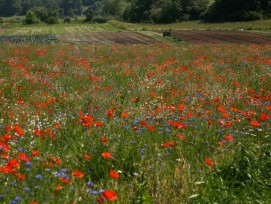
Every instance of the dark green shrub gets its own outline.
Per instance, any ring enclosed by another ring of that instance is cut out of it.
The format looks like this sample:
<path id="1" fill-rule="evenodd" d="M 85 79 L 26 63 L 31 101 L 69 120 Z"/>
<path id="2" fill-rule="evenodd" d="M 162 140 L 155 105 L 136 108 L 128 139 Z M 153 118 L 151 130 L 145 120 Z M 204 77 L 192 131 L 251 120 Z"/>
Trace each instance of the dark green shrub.
<path id="1" fill-rule="evenodd" d="M 65 17 L 63 21 L 65 23 L 70 23 L 71 22 L 71 18 L 69 17 Z"/>
<path id="2" fill-rule="evenodd" d="M 35 24 L 40 22 L 36 15 L 35 15 L 34 11 L 30 10 L 29 10 L 26 15 L 25 22 L 25 24 Z"/>
<path id="3" fill-rule="evenodd" d="M 93 12 L 91 8 L 89 7 L 84 13 L 84 14 L 86 17 L 85 22 L 89 22 L 93 20 Z"/>
<path id="4" fill-rule="evenodd" d="M 91 21 L 98 23 L 104 23 L 108 22 L 108 19 L 104 18 L 95 18 Z"/>
<path id="5" fill-rule="evenodd" d="M 58 21 L 57 17 L 53 16 L 49 16 L 46 23 L 49 24 L 54 24 L 58 23 Z"/>

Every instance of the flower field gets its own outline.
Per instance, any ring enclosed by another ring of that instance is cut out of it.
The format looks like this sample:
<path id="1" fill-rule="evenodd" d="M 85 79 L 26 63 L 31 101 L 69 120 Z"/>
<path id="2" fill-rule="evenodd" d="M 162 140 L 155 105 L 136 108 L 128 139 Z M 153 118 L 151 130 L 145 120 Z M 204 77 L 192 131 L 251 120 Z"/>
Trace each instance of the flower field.
<path id="1" fill-rule="evenodd" d="M 0 203 L 178 203 L 267 203 L 271 198 L 271 47 L 262 45 L 189 45 L 171 44 L 123 46 L 119 45 L 17 44 L 3 44 L 0 48 L 0 155 Z"/>

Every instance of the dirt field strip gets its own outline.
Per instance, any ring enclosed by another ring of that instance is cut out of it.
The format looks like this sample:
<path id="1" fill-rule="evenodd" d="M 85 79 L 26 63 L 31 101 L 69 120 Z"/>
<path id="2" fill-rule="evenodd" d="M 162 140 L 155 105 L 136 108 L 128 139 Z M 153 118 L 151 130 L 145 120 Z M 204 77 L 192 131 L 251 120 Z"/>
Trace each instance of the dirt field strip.
<path id="1" fill-rule="evenodd" d="M 255 33 L 244 31 L 220 30 L 209 31 L 207 30 L 174 30 L 172 31 L 171 32 L 171 36 L 177 39 L 196 44 L 204 44 L 208 43 L 215 44 L 225 43 L 240 44 L 271 44 L 271 34 Z M 164 31 L 156 31 L 160 33 Z"/>
<path id="2" fill-rule="evenodd" d="M 143 36 L 140 36 L 135 33 L 131 33 L 129 36 L 137 41 L 139 41 L 139 45 L 141 41 L 142 44 L 149 44 L 149 43 L 145 41 L 142 37 Z"/>
<path id="3" fill-rule="evenodd" d="M 255 33 L 244 31 L 222 30 L 211 30 L 213 31 L 205 30 L 172 30 L 170 32 L 172 37 L 179 40 L 190 43 L 197 44 L 267 44 L 271 45 L 271 34 Z M 137 44 L 156 44 L 161 42 L 143 33 L 137 32 L 125 31 L 121 32 L 111 31 L 99 31 L 95 32 L 82 33 L 64 34 L 60 34 L 56 37 L 63 43 L 88 44 L 107 44 L 105 45 L 118 44 L 128 45 Z M 154 31 L 159 35 L 164 31 Z M 4 29 L 0 29 L 0 33 L 5 31 Z"/>
<path id="4" fill-rule="evenodd" d="M 6 30 L 1 28 L 0 29 L 0 34 L 4 32 Z"/>
<path id="5" fill-rule="evenodd" d="M 150 37 L 140 33 L 134 32 L 90 32 L 92 33 L 76 34 L 68 34 L 58 35 L 58 37 L 62 43 L 79 43 L 98 44 L 155 44 L 160 42 Z"/>
<path id="6" fill-rule="evenodd" d="M 101 42 L 107 42 L 107 44 L 115 44 L 115 36 L 118 35 L 114 32 L 106 33 L 108 32 L 98 32 L 100 33 L 96 33 L 97 37 L 101 39 Z"/>

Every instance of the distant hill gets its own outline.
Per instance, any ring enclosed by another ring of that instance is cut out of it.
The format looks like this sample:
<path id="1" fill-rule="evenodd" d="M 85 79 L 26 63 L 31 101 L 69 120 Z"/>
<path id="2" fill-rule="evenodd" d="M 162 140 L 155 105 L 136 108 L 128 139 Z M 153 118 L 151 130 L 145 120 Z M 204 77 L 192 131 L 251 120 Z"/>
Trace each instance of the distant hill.
<path id="1" fill-rule="evenodd" d="M 245 21 L 270 18 L 271 14 L 271 0 L 186 0 L 0 0 L 0 16 L 26 15 L 29 10 L 36 7 L 43 7 L 50 11 L 54 11 L 60 17 L 82 15 L 88 8 L 92 10 L 94 17 L 116 19 L 129 22 L 143 22 L 166 23 L 180 21 L 195 20 L 218 21 Z"/>

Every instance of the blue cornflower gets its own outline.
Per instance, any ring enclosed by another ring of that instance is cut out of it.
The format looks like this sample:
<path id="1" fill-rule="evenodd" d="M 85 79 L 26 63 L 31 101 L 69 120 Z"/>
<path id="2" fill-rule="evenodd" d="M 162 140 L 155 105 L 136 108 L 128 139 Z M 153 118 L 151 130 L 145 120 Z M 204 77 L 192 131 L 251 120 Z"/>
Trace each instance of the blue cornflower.
<path id="1" fill-rule="evenodd" d="M 32 163 L 28 161 L 29 162 L 26 162 L 27 167 L 28 166 L 31 166 Z"/>
<path id="2" fill-rule="evenodd" d="M 22 199 L 22 197 L 18 196 L 16 196 L 15 201 L 21 201 Z"/>
<path id="3" fill-rule="evenodd" d="M 86 183 L 88 184 L 86 185 L 93 187 L 94 185 L 94 183 L 90 181 Z"/>
<path id="4" fill-rule="evenodd" d="M 37 174 L 35 177 L 38 179 L 42 179 L 43 177 L 41 174 Z"/>
<path id="5" fill-rule="evenodd" d="M 100 193 L 99 192 L 94 190 L 87 189 L 86 191 L 87 193 L 96 195 Z"/>
<path id="6" fill-rule="evenodd" d="M 30 191 L 30 188 L 29 187 L 25 187 L 24 190 L 28 192 Z"/>
<path id="7" fill-rule="evenodd" d="M 20 148 L 17 148 L 18 153 L 19 152 L 23 152 L 22 149 L 23 148 L 18 147 Z"/>

